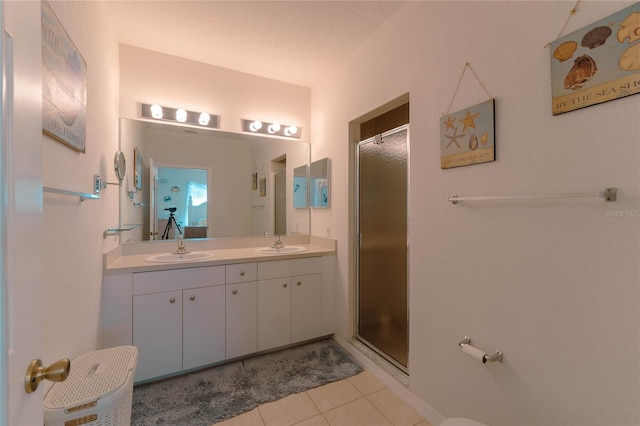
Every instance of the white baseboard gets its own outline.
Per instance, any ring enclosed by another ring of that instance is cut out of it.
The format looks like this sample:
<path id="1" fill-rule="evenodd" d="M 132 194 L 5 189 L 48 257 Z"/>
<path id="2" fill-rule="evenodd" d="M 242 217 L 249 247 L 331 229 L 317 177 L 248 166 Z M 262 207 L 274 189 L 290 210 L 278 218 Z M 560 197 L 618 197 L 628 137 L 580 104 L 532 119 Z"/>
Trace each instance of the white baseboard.
<path id="1" fill-rule="evenodd" d="M 410 378 L 400 371 L 391 365 L 385 360 L 370 349 L 356 340 L 347 340 L 337 335 L 333 335 L 333 339 L 350 354 L 367 370 L 373 374 L 389 389 L 413 409 L 430 424 L 436 426 L 443 422 L 446 419 L 432 407 L 409 390 L 410 382 Z"/>

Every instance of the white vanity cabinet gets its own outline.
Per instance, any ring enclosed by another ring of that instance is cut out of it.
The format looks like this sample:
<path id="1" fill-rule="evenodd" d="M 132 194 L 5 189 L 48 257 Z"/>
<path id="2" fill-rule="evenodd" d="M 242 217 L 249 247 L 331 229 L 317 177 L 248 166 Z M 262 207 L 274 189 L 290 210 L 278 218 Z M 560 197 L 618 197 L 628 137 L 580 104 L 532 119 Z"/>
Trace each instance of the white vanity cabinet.
<path id="1" fill-rule="evenodd" d="M 258 263 L 258 350 L 263 350 L 322 336 L 322 271 L 323 265 L 321 257 L 306 258 L 264 262 Z"/>
<path id="2" fill-rule="evenodd" d="M 140 352 L 134 381 L 140 382 L 252 354 L 258 352 L 332 334 L 335 330 L 335 285 L 336 259 L 335 254 L 287 259 L 251 261 L 203 267 L 184 267 L 176 265 L 178 269 L 109 273 L 103 277 L 102 300 L 102 348 L 134 344 Z"/>
<path id="3" fill-rule="evenodd" d="M 135 377 L 136 382 L 225 360 L 224 338 L 225 334 L 225 312 L 224 295 L 225 273 L 224 266 L 207 267 L 136 273 L 132 277 L 133 293 L 133 332 L 132 336 L 133 344 L 139 351 L 139 359 Z"/>

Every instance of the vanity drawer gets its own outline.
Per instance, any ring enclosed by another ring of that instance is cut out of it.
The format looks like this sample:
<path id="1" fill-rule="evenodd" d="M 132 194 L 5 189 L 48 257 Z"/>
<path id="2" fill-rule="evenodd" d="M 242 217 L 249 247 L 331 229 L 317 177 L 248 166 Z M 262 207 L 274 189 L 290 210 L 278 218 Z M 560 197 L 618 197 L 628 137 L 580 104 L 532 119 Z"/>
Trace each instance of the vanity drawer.
<path id="1" fill-rule="evenodd" d="M 138 295 L 178 290 L 219 285 L 225 285 L 225 266 L 213 266 L 209 267 L 192 268 L 147 272 L 133 273 L 133 295 Z"/>
<path id="2" fill-rule="evenodd" d="M 322 257 L 310 257 L 312 258 L 288 259 L 290 260 L 272 261 L 260 262 L 258 266 L 258 279 L 262 280 L 267 279 L 284 277 L 298 275 L 305 275 L 323 272 L 322 271 Z"/>
<path id="3" fill-rule="evenodd" d="M 254 281 L 257 279 L 257 264 L 254 262 L 250 263 L 246 263 L 226 265 L 226 284 Z"/>

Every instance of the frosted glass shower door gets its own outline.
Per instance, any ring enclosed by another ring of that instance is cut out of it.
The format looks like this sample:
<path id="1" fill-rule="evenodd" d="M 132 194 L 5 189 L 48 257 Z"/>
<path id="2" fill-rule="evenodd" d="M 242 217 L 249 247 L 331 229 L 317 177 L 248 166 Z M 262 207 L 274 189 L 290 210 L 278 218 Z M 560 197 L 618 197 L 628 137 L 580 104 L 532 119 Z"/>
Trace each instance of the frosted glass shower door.
<path id="1" fill-rule="evenodd" d="M 408 365 L 408 238 L 407 234 L 408 194 L 408 126 L 405 125 L 359 143 L 357 149 L 357 228 L 359 244 L 358 248 L 357 311 L 357 338 L 384 357 L 397 367 L 406 372 Z"/>
<path id="2" fill-rule="evenodd" d="M 274 199 L 275 235 L 286 235 L 287 231 L 286 226 L 287 222 L 286 217 L 286 170 L 284 170 L 274 173 L 274 180 L 275 184 L 274 191 Z"/>

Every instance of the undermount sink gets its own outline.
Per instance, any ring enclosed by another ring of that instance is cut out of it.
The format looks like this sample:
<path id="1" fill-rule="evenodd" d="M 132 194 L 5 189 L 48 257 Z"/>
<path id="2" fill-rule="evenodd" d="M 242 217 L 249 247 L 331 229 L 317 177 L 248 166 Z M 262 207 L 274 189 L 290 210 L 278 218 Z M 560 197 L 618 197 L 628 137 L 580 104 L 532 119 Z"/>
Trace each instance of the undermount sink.
<path id="1" fill-rule="evenodd" d="M 214 256 L 213 254 L 204 252 L 191 252 L 183 254 L 176 254 L 172 253 L 168 254 L 161 254 L 149 256 L 144 259 L 146 262 L 161 263 L 188 262 L 204 260 Z"/>
<path id="2" fill-rule="evenodd" d="M 277 248 L 268 247 L 256 249 L 256 252 L 263 253 L 271 254 L 276 253 L 293 253 L 302 252 L 308 250 L 304 247 L 294 246 L 285 246 L 287 247 Z"/>

